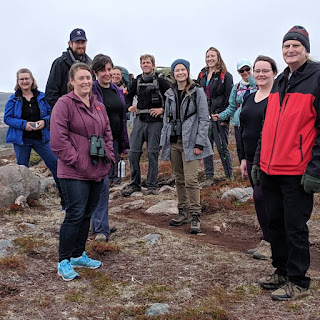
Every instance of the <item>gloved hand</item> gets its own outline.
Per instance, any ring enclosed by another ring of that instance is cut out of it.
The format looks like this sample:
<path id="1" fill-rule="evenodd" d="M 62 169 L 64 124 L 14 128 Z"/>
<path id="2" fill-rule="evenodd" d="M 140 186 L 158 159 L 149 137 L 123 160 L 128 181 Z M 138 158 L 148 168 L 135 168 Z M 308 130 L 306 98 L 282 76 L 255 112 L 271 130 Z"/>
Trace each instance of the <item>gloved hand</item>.
<path id="1" fill-rule="evenodd" d="M 260 165 L 253 165 L 251 171 L 251 177 L 255 186 L 259 186 L 260 185 L 262 172 L 260 168 Z"/>
<path id="2" fill-rule="evenodd" d="M 301 182 L 301 186 L 302 184 L 305 191 L 305 192 L 310 194 L 320 192 L 320 179 L 305 173 L 302 177 Z"/>

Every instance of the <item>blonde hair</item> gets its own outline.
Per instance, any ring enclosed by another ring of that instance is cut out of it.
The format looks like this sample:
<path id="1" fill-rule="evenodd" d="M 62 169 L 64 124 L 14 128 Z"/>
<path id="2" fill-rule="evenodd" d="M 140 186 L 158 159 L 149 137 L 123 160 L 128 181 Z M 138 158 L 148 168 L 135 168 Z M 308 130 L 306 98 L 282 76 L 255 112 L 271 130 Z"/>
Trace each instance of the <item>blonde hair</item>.
<path id="1" fill-rule="evenodd" d="M 29 69 L 25 68 L 22 68 L 18 70 L 16 74 L 17 78 L 17 80 L 14 90 L 17 91 L 19 89 L 21 89 L 18 83 L 19 77 L 19 75 L 23 73 L 27 73 L 29 74 L 31 79 L 33 83 L 32 84 L 31 89 L 38 89 L 38 86 L 34 78 L 32 73 Z"/>
<path id="2" fill-rule="evenodd" d="M 218 60 L 217 64 L 215 68 L 216 68 L 216 72 L 225 72 L 227 69 L 225 64 L 221 56 L 221 54 L 219 50 L 214 47 L 210 47 L 206 52 L 206 56 L 208 52 L 208 51 L 212 51 L 216 52 Z"/>

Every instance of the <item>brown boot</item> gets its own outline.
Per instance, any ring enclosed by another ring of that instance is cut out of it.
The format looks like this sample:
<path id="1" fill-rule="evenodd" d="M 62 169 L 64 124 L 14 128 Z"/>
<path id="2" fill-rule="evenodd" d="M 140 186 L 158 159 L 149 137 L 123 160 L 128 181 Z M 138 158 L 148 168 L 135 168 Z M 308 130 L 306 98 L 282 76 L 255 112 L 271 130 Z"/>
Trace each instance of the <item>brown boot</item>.
<path id="1" fill-rule="evenodd" d="M 196 234 L 201 233 L 200 224 L 200 214 L 193 213 L 192 215 L 191 226 L 190 232 L 193 234 Z"/>
<path id="2" fill-rule="evenodd" d="M 170 226 L 180 226 L 183 224 L 190 222 L 189 208 L 178 208 L 179 212 L 177 216 L 174 218 L 170 220 Z"/>

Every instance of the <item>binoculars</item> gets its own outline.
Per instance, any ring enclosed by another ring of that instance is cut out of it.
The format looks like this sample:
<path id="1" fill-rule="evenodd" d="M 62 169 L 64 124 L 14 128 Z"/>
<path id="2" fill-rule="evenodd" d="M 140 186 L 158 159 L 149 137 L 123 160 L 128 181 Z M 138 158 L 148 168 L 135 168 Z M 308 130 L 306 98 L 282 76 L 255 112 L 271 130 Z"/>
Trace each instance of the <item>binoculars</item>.
<path id="1" fill-rule="evenodd" d="M 99 158 L 105 159 L 108 164 L 109 160 L 106 156 L 104 147 L 105 145 L 104 141 L 102 136 L 97 137 L 96 135 L 92 135 L 90 139 L 90 155 L 93 165 L 97 165 L 99 161 Z"/>
<path id="2" fill-rule="evenodd" d="M 170 121 L 171 125 L 171 136 L 175 137 L 177 136 L 181 136 L 182 134 L 182 127 L 181 120 L 179 119 L 174 120 Z"/>

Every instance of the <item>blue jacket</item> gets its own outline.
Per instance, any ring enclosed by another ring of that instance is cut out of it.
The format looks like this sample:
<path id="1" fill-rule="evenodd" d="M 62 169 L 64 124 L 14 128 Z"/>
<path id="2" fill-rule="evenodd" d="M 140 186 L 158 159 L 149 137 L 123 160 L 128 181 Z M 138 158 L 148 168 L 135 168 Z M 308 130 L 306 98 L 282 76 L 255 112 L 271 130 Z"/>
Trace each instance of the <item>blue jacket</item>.
<path id="1" fill-rule="evenodd" d="M 22 97 L 18 96 L 17 92 L 11 96 L 5 106 L 4 118 L 4 122 L 9 126 L 6 137 L 6 143 L 13 143 L 23 145 L 23 132 L 28 121 L 21 119 L 22 109 Z M 51 108 L 45 99 L 45 95 L 43 92 L 39 92 L 39 95 L 37 96 L 37 100 L 40 110 L 40 120 L 45 120 L 45 127 L 41 130 L 43 143 L 50 141 L 50 132 L 48 128 Z"/>
<path id="2" fill-rule="evenodd" d="M 257 91 L 257 87 L 254 79 L 252 75 L 248 80 L 249 84 L 249 88 L 246 87 L 241 81 L 234 85 L 231 91 L 229 98 L 229 104 L 227 108 L 222 112 L 219 114 L 221 122 L 222 121 L 224 121 L 228 119 L 233 116 L 232 124 L 238 127 L 240 126 L 240 115 L 242 107 L 243 100 L 243 96 L 244 96 L 247 90 L 250 90 L 250 94 Z"/>

